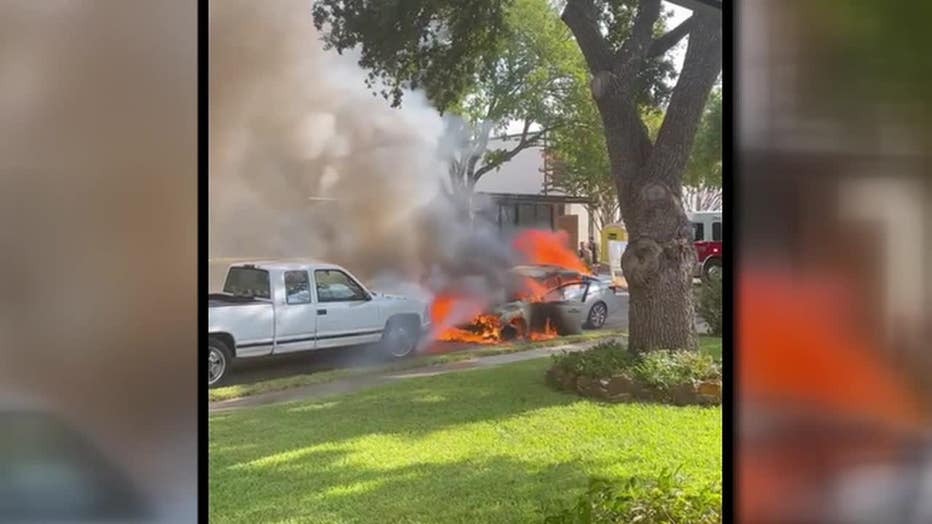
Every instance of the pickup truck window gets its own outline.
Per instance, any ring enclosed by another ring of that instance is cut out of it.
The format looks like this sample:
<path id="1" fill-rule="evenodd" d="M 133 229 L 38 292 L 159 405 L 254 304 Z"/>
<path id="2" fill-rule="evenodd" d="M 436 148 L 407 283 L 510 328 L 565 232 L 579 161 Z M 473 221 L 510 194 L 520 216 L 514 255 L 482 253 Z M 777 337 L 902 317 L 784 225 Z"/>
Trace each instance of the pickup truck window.
<path id="1" fill-rule="evenodd" d="M 361 286 L 345 273 L 338 270 L 315 270 L 315 276 L 318 300 L 320 302 L 362 301 L 368 298 L 366 293 Z"/>
<path id="2" fill-rule="evenodd" d="M 286 293 L 286 304 L 305 304 L 310 303 L 310 296 L 309 279 L 307 271 L 285 271 L 284 278 Z"/>
<path id="3" fill-rule="evenodd" d="M 265 270 L 247 267 L 233 267 L 229 269 L 223 290 L 226 293 L 237 296 L 245 296 L 269 299 L 270 297 L 269 273 Z"/>
<path id="4" fill-rule="evenodd" d="M 714 222 L 712 225 L 712 241 L 722 241 L 722 222 Z"/>

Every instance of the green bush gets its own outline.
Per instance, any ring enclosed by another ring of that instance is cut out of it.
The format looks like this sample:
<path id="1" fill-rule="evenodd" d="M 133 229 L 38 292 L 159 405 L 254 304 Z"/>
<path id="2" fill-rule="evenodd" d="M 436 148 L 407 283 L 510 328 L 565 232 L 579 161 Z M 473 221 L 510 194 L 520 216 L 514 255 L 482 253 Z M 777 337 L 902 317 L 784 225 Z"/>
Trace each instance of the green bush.
<path id="1" fill-rule="evenodd" d="M 712 380 L 722 377 L 720 368 L 711 355 L 692 351 L 670 351 L 662 350 L 649 352 L 640 355 L 637 362 L 632 368 L 633 378 L 640 383 L 662 391 L 666 391 L 683 384 L 687 384 L 697 381 Z"/>
<path id="2" fill-rule="evenodd" d="M 696 296 L 697 310 L 699 315 L 709 327 L 710 331 L 709 335 L 721 336 L 723 331 L 723 309 L 722 282 L 720 274 L 714 274 L 707 277 L 699 289 Z"/>
<path id="3" fill-rule="evenodd" d="M 553 356 L 554 366 L 577 376 L 598 377 L 610 376 L 620 370 L 628 369 L 634 364 L 635 358 L 620 343 L 613 341 L 599 343 L 586 351 L 568 352 Z"/>
<path id="4" fill-rule="evenodd" d="M 545 517 L 544 524 L 614 524 L 618 523 L 667 524 L 694 523 L 709 524 L 722 522 L 721 507 L 722 503 L 720 487 L 715 485 L 687 486 L 678 471 L 663 470 L 656 478 L 631 478 L 619 484 L 600 479 L 591 479 L 587 490 L 572 506 Z"/>

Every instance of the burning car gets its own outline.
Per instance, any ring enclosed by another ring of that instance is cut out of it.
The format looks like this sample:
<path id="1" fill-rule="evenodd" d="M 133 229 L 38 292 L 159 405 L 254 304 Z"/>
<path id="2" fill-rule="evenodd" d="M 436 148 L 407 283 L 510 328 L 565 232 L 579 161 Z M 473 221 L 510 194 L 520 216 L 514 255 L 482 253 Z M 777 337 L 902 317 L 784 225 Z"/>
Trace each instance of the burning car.
<path id="1" fill-rule="evenodd" d="M 603 327 L 607 318 L 616 304 L 615 296 L 619 289 L 609 281 L 576 271 L 549 265 L 527 265 L 515 267 L 510 271 L 509 287 L 503 290 L 498 301 L 489 307 L 467 297 L 448 295 L 438 296 L 432 307 L 432 318 L 439 331 L 434 336 L 437 340 L 479 343 L 495 343 L 512 339 L 544 340 L 562 335 L 579 334 L 584 328 L 597 329 Z M 469 320 L 452 325 L 448 321 L 456 308 Z"/>

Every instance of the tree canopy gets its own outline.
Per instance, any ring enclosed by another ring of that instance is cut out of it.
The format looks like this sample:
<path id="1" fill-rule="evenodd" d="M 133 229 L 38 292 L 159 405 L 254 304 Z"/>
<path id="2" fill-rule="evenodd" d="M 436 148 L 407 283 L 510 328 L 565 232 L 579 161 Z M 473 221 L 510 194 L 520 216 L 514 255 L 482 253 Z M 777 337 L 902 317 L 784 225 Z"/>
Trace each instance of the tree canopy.
<path id="1" fill-rule="evenodd" d="M 446 108 L 452 133 L 461 142 L 454 152 L 451 173 L 455 183 L 469 189 L 484 175 L 496 169 L 525 149 L 539 145 L 547 133 L 563 124 L 568 113 L 568 97 L 586 83 L 586 72 L 582 57 L 556 12 L 542 0 L 513 0 L 506 13 L 502 45 L 497 48 L 497 56 L 483 62 L 461 97 Z M 523 122 L 522 132 L 504 148 L 487 149 L 490 138 L 504 134 L 511 122 Z"/>
<path id="2" fill-rule="evenodd" d="M 696 137 L 684 178 L 684 184 L 696 187 L 722 187 L 722 141 L 723 137 L 722 116 L 722 89 L 716 89 L 710 95 Z"/>
<path id="3" fill-rule="evenodd" d="M 462 97 L 483 67 L 489 68 L 497 57 L 506 33 L 506 13 L 513 1 L 485 0 L 464 2 L 455 0 L 316 0 L 312 10 L 315 26 L 322 31 L 325 46 L 341 52 L 359 47 L 360 55 L 359 64 L 368 71 L 368 84 L 390 100 L 394 106 L 401 105 L 404 88 L 424 89 L 429 100 L 442 111 Z"/>

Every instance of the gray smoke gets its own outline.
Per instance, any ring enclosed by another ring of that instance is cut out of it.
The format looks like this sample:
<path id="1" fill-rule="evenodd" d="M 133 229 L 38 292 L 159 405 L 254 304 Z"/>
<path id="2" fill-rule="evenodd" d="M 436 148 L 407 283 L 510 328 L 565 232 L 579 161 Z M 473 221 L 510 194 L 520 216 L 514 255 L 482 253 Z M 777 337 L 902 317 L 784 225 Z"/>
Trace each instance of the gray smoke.
<path id="1" fill-rule="evenodd" d="M 311 19 L 309 0 L 279 0 L 272 2 L 225 0 L 210 3 L 210 136 L 209 153 L 210 171 L 209 248 L 211 257 L 311 257 L 341 263 L 362 277 L 379 282 L 428 279 L 433 287 L 456 275 L 479 272 L 493 276 L 510 262 L 511 253 L 490 228 L 470 226 L 462 205 L 445 197 L 448 168 L 442 152 L 450 150 L 441 117 L 417 91 L 406 95 L 402 109 L 394 109 L 367 89 L 354 55 L 325 52 Z"/>

